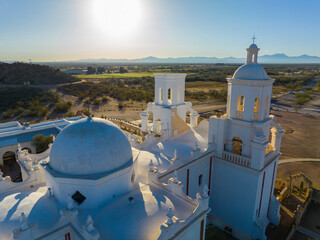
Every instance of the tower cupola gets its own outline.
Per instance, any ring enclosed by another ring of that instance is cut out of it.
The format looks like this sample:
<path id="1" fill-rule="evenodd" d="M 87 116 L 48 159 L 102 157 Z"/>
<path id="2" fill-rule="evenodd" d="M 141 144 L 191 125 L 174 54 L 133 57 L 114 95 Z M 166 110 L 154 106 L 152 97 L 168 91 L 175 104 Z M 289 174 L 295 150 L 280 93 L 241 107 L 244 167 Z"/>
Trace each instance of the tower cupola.
<path id="1" fill-rule="evenodd" d="M 253 37 L 253 43 L 249 46 L 250 47 L 246 49 L 247 51 L 247 59 L 246 64 L 254 63 L 257 64 L 258 52 L 260 50 L 254 42 L 256 38 L 255 37 L 254 35 Z"/>

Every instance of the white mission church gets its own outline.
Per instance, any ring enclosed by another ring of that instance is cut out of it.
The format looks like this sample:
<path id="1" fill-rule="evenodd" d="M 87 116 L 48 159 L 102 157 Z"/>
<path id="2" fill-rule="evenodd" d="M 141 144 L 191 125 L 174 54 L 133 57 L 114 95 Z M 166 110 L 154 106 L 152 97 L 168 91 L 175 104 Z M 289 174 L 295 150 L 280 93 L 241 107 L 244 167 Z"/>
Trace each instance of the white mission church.
<path id="1" fill-rule="evenodd" d="M 192 109 L 192 104 L 184 101 L 185 83 L 185 74 L 155 74 L 155 99 L 141 115 L 141 129 L 145 134 L 144 141 L 138 143 L 110 121 L 96 118 L 81 118 L 71 123 L 61 131 L 47 151 L 41 154 L 31 154 L 26 150 L 22 150 L 19 144 L 17 154 L 22 173 L 22 182 L 12 183 L 10 177 L 0 177 L 0 239 L 59 239 L 63 240 L 98 239 L 176 239 L 205 240 L 205 226 L 210 222 L 239 239 L 266 239 L 265 232 L 269 224 L 278 224 L 280 219 L 280 204 L 273 194 L 283 130 L 275 121 L 275 117 L 269 114 L 273 80 L 269 78 L 265 71 L 257 62 L 259 48 L 253 43 L 247 50 L 247 62 L 236 71 L 232 78 L 228 78 L 228 97 L 226 114 L 219 118 L 215 116 L 198 124 L 198 113 Z M 148 121 L 153 115 L 153 122 Z"/>

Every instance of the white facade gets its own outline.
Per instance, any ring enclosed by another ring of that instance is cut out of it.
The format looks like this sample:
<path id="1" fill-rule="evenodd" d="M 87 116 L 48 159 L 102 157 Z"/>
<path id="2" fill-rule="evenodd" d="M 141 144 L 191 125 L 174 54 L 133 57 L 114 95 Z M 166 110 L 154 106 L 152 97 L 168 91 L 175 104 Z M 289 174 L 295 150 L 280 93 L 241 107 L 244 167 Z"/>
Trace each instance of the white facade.
<path id="1" fill-rule="evenodd" d="M 143 156 L 140 151 L 131 148 L 128 140 L 120 129 L 110 121 L 94 118 L 86 118 L 69 125 L 58 136 L 46 152 L 42 154 L 29 154 L 25 151 L 19 150 L 19 163 L 27 169 L 28 178 L 14 188 L 9 188 L 13 183 L 5 179 L 0 178 L 0 195 L 4 197 L 0 202 L 0 238 L 11 239 L 154 239 L 204 239 L 205 235 L 206 216 L 209 211 L 207 190 L 204 185 L 195 198 L 191 199 L 182 191 L 183 185 L 177 177 L 168 179 L 167 183 L 160 182 L 158 169 L 157 165 L 149 165 L 150 158 Z M 7 211 L 14 208 L 14 216 L 6 219 Z M 21 200 L 15 202 L 17 191 Z M 149 156 L 156 158 L 150 151 Z M 82 141 L 87 143 L 82 146 Z"/>
<path id="2" fill-rule="evenodd" d="M 153 134 L 149 134 L 144 142 L 132 148 L 120 129 L 108 121 L 89 118 L 80 120 L 70 125 L 61 132 L 48 152 L 41 156 L 19 151 L 19 164 L 27 169 L 24 174 L 27 181 L 20 184 L 15 193 L 8 180 L 0 178 L 0 194 L 5 195 L 0 202 L 0 236 L 7 236 L 13 230 L 13 239 L 30 239 L 34 238 L 53 239 L 165 239 L 204 239 L 204 235 L 207 213 L 209 221 L 240 239 L 266 239 L 265 230 L 269 223 L 278 224 L 280 217 L 279 213 L 280 205 L 273 193 L 283 131 L 280 125 L 275 123 L 275 117 L 269 114 L 273 80 L 269 78 L 265 71 L 257 62 L 259 48 L 253 43 L 247 50 L 247 62 L 236 71 L 232 78 L 228 78 L 228 97 L 226 114 L 219 118 L 214 116 L 197 124 L 198 113 L 193 111 L 190 103 L 184 101 L 185 74 L 155 74 L 155 102 L 148 104 L 148 109 L 141 114 L 142 129 L 145 133 L 149 133 L 149 126 L 153 127 Z M 42 210 L 46 208 L 44 226 L 37 228 L 38 220 L 43 218 Z M 11 219 L 6 219 L 6 213 L 14 208 L 16 213 Z M 79 203 L 75 195 L 78 191 L 86 199 Z M 17 190 L 24 200 L 16 204 L 16 194 Z M 149 112 L 153 112 L 153 122 L 149 125 L 148 118 Z M 190 124 L 185 123 L 188 110 L 191 114 Z"/>
<path id="3" fill-rule="evenodd" d="M 274 184 L 277 171 L 277 165 L 280 154 L 281 137 L 283 133 L 281 126 L 275 123 L 275 117 L 269 114 L 273 79 L 269 79 L 265 71 L 257 62 L 258 47 L 254 44 L 247 49 L 248 53 L 247 63 L 240 67 L 235 73 L 233 77 L 228 79 L 228 92 L 227 113 L 220 118 L 214 116 L 209 119 L 209 128 L 200 129 L 200 125 L 188 132 L 196 137 L 191 144 L 190 156 L 176 156 L 170 162 L 170 166 L 158 177 L 164 182 L 176 172 L 183 184 L 183 190 L 185 194 L 193 198 L 204 183 L 208 185 L 210 198 L 209 204 L 211 209 L 208 219 L 217 226 L 240 239 L 266 239 L 265 230 L 269 223 L 277 225 L 280 219 L 280 204 L 273 194 Z M 183 139 L 186 144 L 190 144 L 189 136 L 184 134 L 183 137 L 174 138 L 178 143 Z M 165 145 L 175 144 L 173 139 Z M 202 142 L 203 138 L 207 138 L 207 145 Z"/>
<path id="4" fill-rule="evenodd" d="M 212 175 L 212 194 L 210 198 L 212 221 L 222 228 L 231 229 L 233 234 L 242 239 L 265 239 L 265 230 L 270 221 L 276 225 L 279 221 L 278 214 L 271 213 L 270 205 L 274 205 L 276 200 L 272 198 L 277 168 L 282 132 L 281 127 L 274 122 L 274 117 L 269 115 L 273 79 L 269 79 L 263 68 L 257 62 L 258 49 L 254 43 L 247 50 L 247 63 L 239 68 L 235 73 L 233 77 L 228 79 L 228 92 L 227 113 L 220 118 L 210 117 L 209 140 L 209 146 L 213 149 L 215 157 Z"/>
<path id="5" fill-rule="evenodd" d="M 170 138 L 179 135 L 190 128 L 186 121 L 187 113 L 189 113 L 190 121 L 190 126 L 193 127 L 197 126 L 198 113 L 192 109 L 192 103 L 184 101 L 185 81 L 186 74 L 180 74 L 173 73 L 169 74 L 154 74 L 155 78 L 155 102 L 149 103 L 147 110 L 141 113 L 141 126 L 142 132 L 147 133 L 149 132 L 148 119 L 150 111 L 153 113 L 152 130 L 155 135 L 162 136 L 165 138 Z"/>

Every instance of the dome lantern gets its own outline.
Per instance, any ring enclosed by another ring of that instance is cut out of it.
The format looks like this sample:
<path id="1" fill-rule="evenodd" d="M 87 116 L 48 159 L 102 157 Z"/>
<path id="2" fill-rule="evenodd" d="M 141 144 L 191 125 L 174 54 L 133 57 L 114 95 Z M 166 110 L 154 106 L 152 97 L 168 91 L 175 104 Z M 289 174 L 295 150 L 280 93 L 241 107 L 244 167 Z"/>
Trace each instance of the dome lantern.
<path id="1" fill-rule="evenodd" d="M 253 63 L 257 64 L 258 52 L 260 50 L 254 42 L 256 38 L 255 36 L 252 37 L 253 43 L 249 46 L 250 47 L 246 49 L 247 51 L 247 61 L 246 63 L 248 64 Z"/>

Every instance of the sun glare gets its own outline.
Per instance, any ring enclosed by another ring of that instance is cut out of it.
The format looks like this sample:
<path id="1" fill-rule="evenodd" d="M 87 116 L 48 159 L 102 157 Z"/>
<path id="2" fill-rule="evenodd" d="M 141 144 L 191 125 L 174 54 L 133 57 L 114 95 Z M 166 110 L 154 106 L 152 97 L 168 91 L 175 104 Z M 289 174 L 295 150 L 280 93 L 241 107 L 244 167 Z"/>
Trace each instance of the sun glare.
<path id="1" fill-rule="evenodd" d="M 139 26 L 141 26 L 143 12 L 141 0 L 96 0 L 92 2 L 92 15 L 93 23 L 97 28 L 98 31 L 103 34 L 110 40 L 119 40 L 125 38 L 129 38 L 135 34 L 135 32 L 139 30 Z"/>

